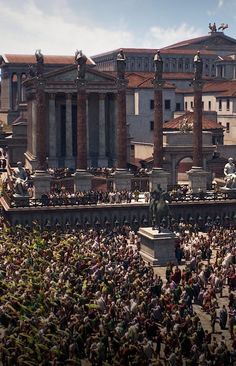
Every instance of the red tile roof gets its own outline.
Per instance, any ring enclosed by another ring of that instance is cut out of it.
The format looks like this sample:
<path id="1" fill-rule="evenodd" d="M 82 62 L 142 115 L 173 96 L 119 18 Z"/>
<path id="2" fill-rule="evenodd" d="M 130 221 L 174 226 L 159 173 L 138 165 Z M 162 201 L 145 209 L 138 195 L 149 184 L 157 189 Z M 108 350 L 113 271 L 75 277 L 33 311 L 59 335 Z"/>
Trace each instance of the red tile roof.
<path id="1" fill-rule="evenodd" d="M 203 87 L 203 93 L 214 93 L 216 97 L 221 97 L 219 96 L 225 97 L 236 96 L 236 80 L 224 80 L 214 79 L 216 80 L 206 82 Z M 193 94 L 193 88 L 191 87 L 188 89 L 176 89 L 176 93 L 191 94 Z"/>
<path id="2" fill-rule="evenodd" d="M 4 54 L 2 56 L 5 63 L 32 64 L 36 63 L 35 55 L 14 54 Z M 54 64 L 65 65 L 74 64 L 74 56 L 51 55 L 44 55 L 44 63 L 47 64 Z M 92 59 L 89 56 L 88 59 L 87 64 L 95 64 Z"/>
<path id="3" fill-rule="evenodd" d="M 176 118 L 172 119 L 164 124 L 163 127 L 164 130 L 179 130 L 180 128 L 181 123 L 183 122 L 184 118 L 187 118 L 187 122 L 190 124 L 193 124 L 194 113 L 189 111 L 184 114 Z M 223 129 L 222 125 L 212 120 L 205 117 L 203 113 L 202 122 L 203 131 L 204 130 Z"/>

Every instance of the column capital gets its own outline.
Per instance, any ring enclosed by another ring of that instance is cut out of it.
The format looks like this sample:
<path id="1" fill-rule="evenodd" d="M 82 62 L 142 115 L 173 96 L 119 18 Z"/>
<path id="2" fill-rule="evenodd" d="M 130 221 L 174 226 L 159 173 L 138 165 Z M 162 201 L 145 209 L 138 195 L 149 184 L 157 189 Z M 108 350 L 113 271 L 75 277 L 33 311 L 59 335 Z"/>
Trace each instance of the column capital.
<path id="1" fill-rule="evenodd" d="M 87 85 L 87 81 L 84 79 L 77 78 L 75 81 L 77 88 L 77 90 L 83 90 L 85 89 Z"/>
<path id="2" fill-rule="evenodd" d="M 154 85 L 154 90 L 162 90 L 165 82 L 164 80 L 159 80 L 154 78 L 152 81 L 153 87 Z"/>
<path id="3" fill-rule="evenodd" d="M 193 80 L 192 83 L 194 91 L 201 91 L 203 87 L 204 81 L 202 80 Z"/>
<path id="4" fill-rule="evenodd" d="M 106 93 L 99 93 L 99 100 L 104 100 L 106 96 Z"/>
<path id="5" fill-rule="evenodd" d="M 72 100 L 72 93 L 66 93 L 66 99 L 68 100 Z"/>
<path id="6" fill-rule="evenodd" d="M 49 98 L 52 100 L 56 98 L 56 93 L 49 93 Z"/>

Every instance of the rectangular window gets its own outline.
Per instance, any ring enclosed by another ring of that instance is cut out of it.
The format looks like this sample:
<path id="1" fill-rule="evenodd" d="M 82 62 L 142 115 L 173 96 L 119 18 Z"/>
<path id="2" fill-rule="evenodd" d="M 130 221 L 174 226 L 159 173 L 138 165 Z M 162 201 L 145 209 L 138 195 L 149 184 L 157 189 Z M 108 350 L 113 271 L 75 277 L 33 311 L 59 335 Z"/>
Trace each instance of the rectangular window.
<path id="1" fill-rule="evenodd" d="M 150 131 L 153 131 L 154 129 L 154 121 L 150 121 Z"/>
<path id="2" fill-rule="evenodd" d="M 154 100 L 152 100 L 154 99 L 150 100 L 150 109 L 154 109 Z"/>
<path id="3" fill-rule="evenodd" d="M 202 100 L 202 110 L 204 110 L 204 102 Z"/>
<path id="4" fill-rule="evenodd" d="M 227 99 L 227 106 L 226 107 L 228 112 L 230 109 L 230 101 L 231 100 Z"/>
<path id="5" fill-rule="evenodd" d="M 211 101 L 209 101 L 208 104 L 208 110 L 211 110 Z"/>
<path id="6" fill-rule="evenodd" d="M 171 100 L 167 99 L 169 100 L 166 100 L 164 101 L 165 105 L 165 110 L 170 110 L 171 108 Z"/>
<path id="7" fill-rule="evenodd" d="M 193 109 L 193 101 L 191 101 L 190 104 L 191 109 Z"/>
<path id="8" fill-rule="evenodd" d="M 188 108 L 188 105 L 186 101 L 185 103 L 185 110 L 189 109 Z"/>
<path id="9" fill-rule="evenodd" d="M 222 100 L 220 98 L 219 103 L 219 111 L 222 111 Z"/>
<path id="10" fill-rule="evenodd" d="M 229 133 L 230 131 L 230 124 L 228 121 L 226 124 L 226 132 Z"/>

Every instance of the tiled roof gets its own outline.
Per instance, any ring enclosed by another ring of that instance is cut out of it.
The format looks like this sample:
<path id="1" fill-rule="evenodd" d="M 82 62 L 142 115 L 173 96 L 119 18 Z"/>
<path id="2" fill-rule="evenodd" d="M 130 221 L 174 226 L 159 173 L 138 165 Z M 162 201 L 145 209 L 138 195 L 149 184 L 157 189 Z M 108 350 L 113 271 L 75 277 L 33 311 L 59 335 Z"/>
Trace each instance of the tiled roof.
<path id="1" fill-rule="evenodd" d="M 186 118 L 188 123 L 191 124 L 193 123 L 194 115 L 194 113 L 189 111 L 182 115 L 176 118 L 172 119 L 164 124 L 163 127 L 164 130 L 179 130 L 180 128 L 180 126 L 184 119 Z M 205 117 L 203 113 L 202 120 L 202 126 L 203 130 L 223 129 L 223 127 L 218 123 L 212 120 Z"/>
<path id="2" fill-rule="evenodd" d="M 224 96 L 227 97 L 232 96 L 236 96 L 236 80 L 221 80 L 215 79 L 214 81 L 210 81 L 206 82 L 203 86 L 203 94 L 206 93 L 214 93 L 216 97 Z M 178 88 L 176 89 L 176 93 L 189 94 L 193 94 L 193 88 L 191 87 L 187 89 L 182 89 Z"/>
<path id="3" fill-rule="evenodd" d="M 14 54 L 4 54 L 2 56 L 5 63 L 9 63 L 28 64 L 32 64 L 36 63 L 35 55 Z M 54 64 L 65 65 L 74 64 L 74 56 L 51 55 L 44 55 L 44 63 L 47 64 Z M 88 57 L 87 64 L 95 64 L 92 59 Z"/>
<path id="4" fill-rule="evenodd" d="M 193 44 L 204 41 L 208 39 L 209 39 L 210 36 L 208 35 L 204 36 L 198 37 L 192 39 L 186 40 L 179 42 L 176 43 L 163 48 L 164 49 L 166 50 L 169 49 L 177 47 L 189 46 L 187 45 Z"/>

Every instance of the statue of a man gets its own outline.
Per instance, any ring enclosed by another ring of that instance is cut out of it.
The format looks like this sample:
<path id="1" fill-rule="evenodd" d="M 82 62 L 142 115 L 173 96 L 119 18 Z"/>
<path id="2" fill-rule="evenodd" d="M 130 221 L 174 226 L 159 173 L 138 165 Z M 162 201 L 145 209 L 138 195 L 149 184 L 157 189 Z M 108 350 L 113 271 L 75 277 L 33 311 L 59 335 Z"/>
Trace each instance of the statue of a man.
<path id="1" fill-rule="evenodd" d="M 75 55 L 75 62 L 77 65 L 77 79 L 85 79 L 86 67 L 87 58 L 86 55 L 83 54 L 82 50 L 78 51 L 79 50 L 76 50 Z"/>
<path id="2" fill-rule="evenodd" d="M 125 79 L 126 62 L 126 57 L 122 49 L 121 48 L 117 55 L 117 78 L 120 79 Z"/>
<path id="3" fill-rule="evenodd" d="M 197 51 L 197 53 L 194 57 L 194 80 L 200 80 L 202 79 L 203 63 L 202 59 L 200 55 L 200 51 Z"/>
<path id="4" fill-rule="evenodd" d="M 17 194 L 23 196 L 27 194 L 27 186 L 28 176 L 23 166 L 22 167 L 22 162 L 17 162 L 17 168 L 14 169 L 12 178 L 13 180 L 15 192 Z"/>
<path id="5" fill-rule="evenodd" d="M 233 158 L 230 157 L 224 168 L 224 172 L 226 184 L 227 189 L 228 188 L 236 188 L 236 171 L 235 164 L 233 162 Z"/>
<path id="6" fill-rule="evenodd" d="M 44 67 L 44 58 L 43 54 L 42 54 L 40 49 L 38 49 L 38 51 L 37 49 L 35 53 L 36 61 L 36 73 L 37 77 L 41 77 L 43 75 Z"/>
<path id="7" fill-rule="evenodd" d="M 163 70 L 163 62 L 160 52 L 160 50 L 157 50 L 157 52 L 154 56 L 154 61 L 155 73 L 155 78 L 153 79 L 160 81 L 158 80 L 162 80 Z"/>

